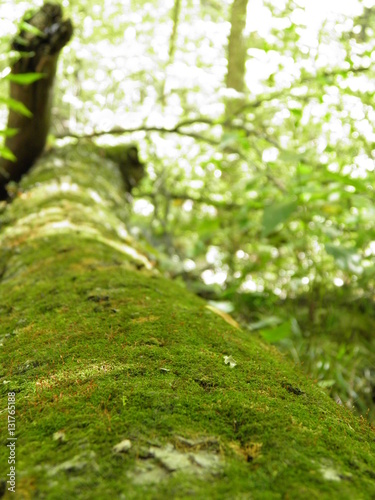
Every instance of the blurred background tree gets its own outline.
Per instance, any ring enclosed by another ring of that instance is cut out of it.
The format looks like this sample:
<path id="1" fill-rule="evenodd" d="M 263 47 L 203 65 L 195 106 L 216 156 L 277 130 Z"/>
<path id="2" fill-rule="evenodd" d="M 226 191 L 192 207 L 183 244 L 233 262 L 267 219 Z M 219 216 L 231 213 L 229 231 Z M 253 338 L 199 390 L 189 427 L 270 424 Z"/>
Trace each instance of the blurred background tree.
<path id="1" fill-rule="evenodd" d="M 147 166 L 147 179 L 134 191 L 129 226 L 138 238 L 146 241 L 165 274 L 185 281 L 191 289 L 238 319 L 251 335 L 260 335 L 290 355 L 337 400 L 374 419 L 375 384 L 374 291 L 375 218 L 374 201 L 375 114 L 373 104 L 375 88 L 373 67 L 375 38 L 372 26 L 375 13 L 371 1 L 243 0 L 174 0 L 162 1 L 100 0 L 94 5 L 87 0 L 63 0 L 62 5 L 75 24 L 75 37 L 62 54 L 53 113 L 53 128 L 48 147 L 88 137 L 102 144 L 138 143 L 142 160 Z M 9 40 L 15 33 L 15 23 L 30 6 L 22 0 L 6 0 L 0 4 L 1 55 L 0 60 L 0 96 L 8 95 L 5 78 L 9 71 Z M 7 100 L 2 96 L 1 123 L 5 129 Z"/>

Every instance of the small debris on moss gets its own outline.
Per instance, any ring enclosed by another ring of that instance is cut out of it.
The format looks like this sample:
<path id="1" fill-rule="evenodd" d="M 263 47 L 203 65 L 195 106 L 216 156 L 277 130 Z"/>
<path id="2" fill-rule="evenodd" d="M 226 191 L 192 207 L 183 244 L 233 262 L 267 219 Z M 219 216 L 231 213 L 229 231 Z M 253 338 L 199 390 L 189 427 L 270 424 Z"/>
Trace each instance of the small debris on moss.
<path id="1" fill-rule="evenodd" d="M 233 357 L 231 356 L 224 356 L 224 362 L 227 366 L 229 363 L 230 368 L 234 368 L 237 364 Z"/>
<path id="2" fill-rule="evenodd" d="M 283 388 L 284 388 L 289 392 L 299 396 L 305 394 L 305 392 L 304 392 L 297 387 L 295 387 L 288 383 L 284 382 L 281 384 Z"/>
<path id="3" fill-rule="evenodd" d="M 129 439 L 125 439 L 113 447 L 112 449 L 114 453 L 125 453 L 129 451 L 131 449 L 132 445 L 130 440 Z"/>
<path id="4" fill-rule="evenodd" d="M 53 440 L 59 443 L 65 443 L 66 441 L 66 435 L 64 431 L 58 431 L 53 434 Z"/>

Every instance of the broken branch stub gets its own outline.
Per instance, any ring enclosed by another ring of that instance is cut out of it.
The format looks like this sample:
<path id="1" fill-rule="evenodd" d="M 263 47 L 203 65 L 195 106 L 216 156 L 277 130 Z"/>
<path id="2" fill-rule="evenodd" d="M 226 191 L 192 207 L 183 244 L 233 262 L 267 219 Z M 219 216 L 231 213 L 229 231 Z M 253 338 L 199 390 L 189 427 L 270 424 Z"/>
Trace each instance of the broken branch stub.
<path id="1" fill-rule="evenodd" d="M 27 116 L 12 109 L 9 110 L 7 127 L 18 129 L 17 134 L 12 137 L 7 137 L 5 144 L 16 157 L 16 161 L 0 158 L 0 198 L 5 198 L 7 195 L 5 187 L 9 181 L 17 181 L 27 172 L 44 148 L 50 125 L 53 86 L 56 70 L 58 57 L 61 50 L 69 41 L 73 32 L 72 21 L 63 19 L 61 6 L 55 4 L 45 3 L 37 12 L 24 18 L 18 34 L 12 42 L 12 49 L 19 51 L 22 55 L 12 65 L 10 77 L 10 97 L 22 103 L 31 112 Z M 26 79 L 17 80 L 17 76 L 39 72 L 43 77 L 29 84 L 25 83 Z"/>

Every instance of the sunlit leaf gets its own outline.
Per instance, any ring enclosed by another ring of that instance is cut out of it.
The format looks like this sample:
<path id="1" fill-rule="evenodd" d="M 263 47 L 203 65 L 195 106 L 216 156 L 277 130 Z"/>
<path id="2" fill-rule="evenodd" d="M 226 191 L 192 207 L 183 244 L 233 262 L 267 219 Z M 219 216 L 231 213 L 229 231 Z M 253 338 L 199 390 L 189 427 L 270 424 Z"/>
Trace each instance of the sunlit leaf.
<path id="1" fill-rule="evenodd" d="M 2 130 L 0 130 L 0 136 L 11 137 L 15 136 L 17 134 L 18 130 L 19 129 L 13 128 L 6 128 Z"/>
<path id="2" fill-rule="evenodd" d="M 282 161 L 287 162 L 293 164 L 298 164 L 301 160 L 302 157 L 303 159 L 303 155 L 296 153 L 292 151 L 284 150 L 282 150 L 279 154 L 279 159 Z"/>
<path id="3" fill-rule="evenodd" d="M 361 257 L 358 253 L 356 248 L 346 248 L 332 244 L 326 243 L 325 248 L 328 254 L 332 256 L 335 259 L 336 263 L 341 269 L 355 273 L 361 273 L 363 269 L 361 265 Z"/>
<path id="4" fill-rule="evenodd" d="M 262 235 L 267 236 L 273 232 L 277 227 L 280 224 L 284 223 L 296 209 L 298 205 L 297 201 L 291 201 L 287 202 L 275 204 L 269 206 L 264 209 L 262 225 Z"/>
<path id="5" fill-rule="evenodd" d="M 33 83 L 45 77 L 45 74 L 41 73 L 24 73 L 16 74 L 10 73 L 3 79 L 22 85 L 28 85 Z"/>
<path id="6" fill-rule="evenodd" d="M 22 21 L 20 24 L 20 29 L 24 31 L 35 35 L 40 37 L 45 38 L 46 36 L 45 34 L 36 27 L 32 25 L 25 21 Z"/>
<path id="7" fill-rule="evenodd" d="M 4 159 L 9 160 L 14 162 L 16 161 L 16 157 L 9 148 L 8 149 L 5 145 L 1 145 L 0 148 L 0 157 L 3 157 Z"/>
<path id="8" fill-rule="evenodd" d="M 24 104 L 14 99 L 10 98 L 4 98 L 0 97 L 0 103 L 4 104 L 9 108 L 27 117 L 31 118 L 33 115 L 27 108 Z"/>
<path id="9" fill-rule="evenodd" d="M 317 385 L 320 387 L 325 388 L 329 388 L 333 386 L 336 382 L 336 380 L 331 379 L 329 380 L 325 380 L 319 381 Z"/>
<path id="10" fill-rule="evenodd" d="M 292 332 L 291 327 L 291 322 L 286 322 L 276 327 L 265 330 L 261 330 L 260 333 L 263 339 L 270 343 L 278 342 L 286 338 L 290 337 Z"/>
<path id="11" fill-rule="evenodd" d="M 275 316 L 270 316 L 261 320 L 250 324 L 249 326 L 251 330 L 256 330 L 280 324 L 283 320 L 279 317 Z"/>

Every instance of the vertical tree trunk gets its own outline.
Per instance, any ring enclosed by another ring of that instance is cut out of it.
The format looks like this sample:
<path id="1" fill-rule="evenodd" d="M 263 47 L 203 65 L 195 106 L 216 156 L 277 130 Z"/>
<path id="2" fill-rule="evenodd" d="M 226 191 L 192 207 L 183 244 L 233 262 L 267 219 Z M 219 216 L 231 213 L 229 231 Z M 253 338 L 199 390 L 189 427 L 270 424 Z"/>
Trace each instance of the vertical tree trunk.
<path id="1" fill-rule="evenodd" d="M 175 0 L 172 17 L 173 22 L 173 26 L 172 33 L 170 38 L 169 53 L 169 63 L 170 65 L 173 61 L 176 48 L 176 42 L 178 30 L 179 19 L 181 8 L 181 0 Z"/>
<path id="2" fill-rule="evenodd" d="M 245 91 L 246 52 L 246 46 L 243 34 L 246 24 L 246 17 L 248 0 L 234 0 L 231 11 L 231 29 L 228 41 L 228 69 L 226 81 L 227 88 L 233 89 L 240 93 Z M 227 114 L 232 114 L 239 106 L 239 102 L 229 100 L 227 106 Z"/>
<path id="3" fill-rule="evenodd" d="M 165 104 L 165 90 L 167 79 L 167 70 L 169 65 L 173 64 L 176 48 L 176 44 L 178 33 L 178 27 L 180 18 L 181 6 L 181 0 L 175 0 L 172 12 L 172 19 L 173 23 L 172 32 L 170 37 L 169 44 L 168 61 L 165 69 L 165 73 L 164 78 L 160 92 L 161 97 L 160 98 L 162 106 L 166 105 Z"/>
<path id="4" fill-rule="evenodd" d="M 30 18 L 23 20 L 32 27 L 32 31 L 21 30 L 12 43 L 12 48 L 23 52 L 23 56 L 13 64 L 10 79 L 10 97 L 22 103 L 29 111 L 30 115 L 21 114 L 13 109 L 9 111 L 7 127 L 19 130 L 17 134 L 6 139 L 5 145 L 9 148 L 16 158 L 15 162 L 4 158 L 0 158 L 0 198 L 6 197 L 5 185 L 10 181 L 18 181 L 21 177 L 30 167 L 43 150 L 49 130 L 53 87 L 58 57 L 61 50 L 68 42 L 72 34 L 72 25 L 70 21 L 62 19 L 62 11 L 59 5 L 46 3 Z M 40 79 L 30 84 L 18 83 L 15 77 L 31 73 L 38 73 L 44 76 Z"/>

